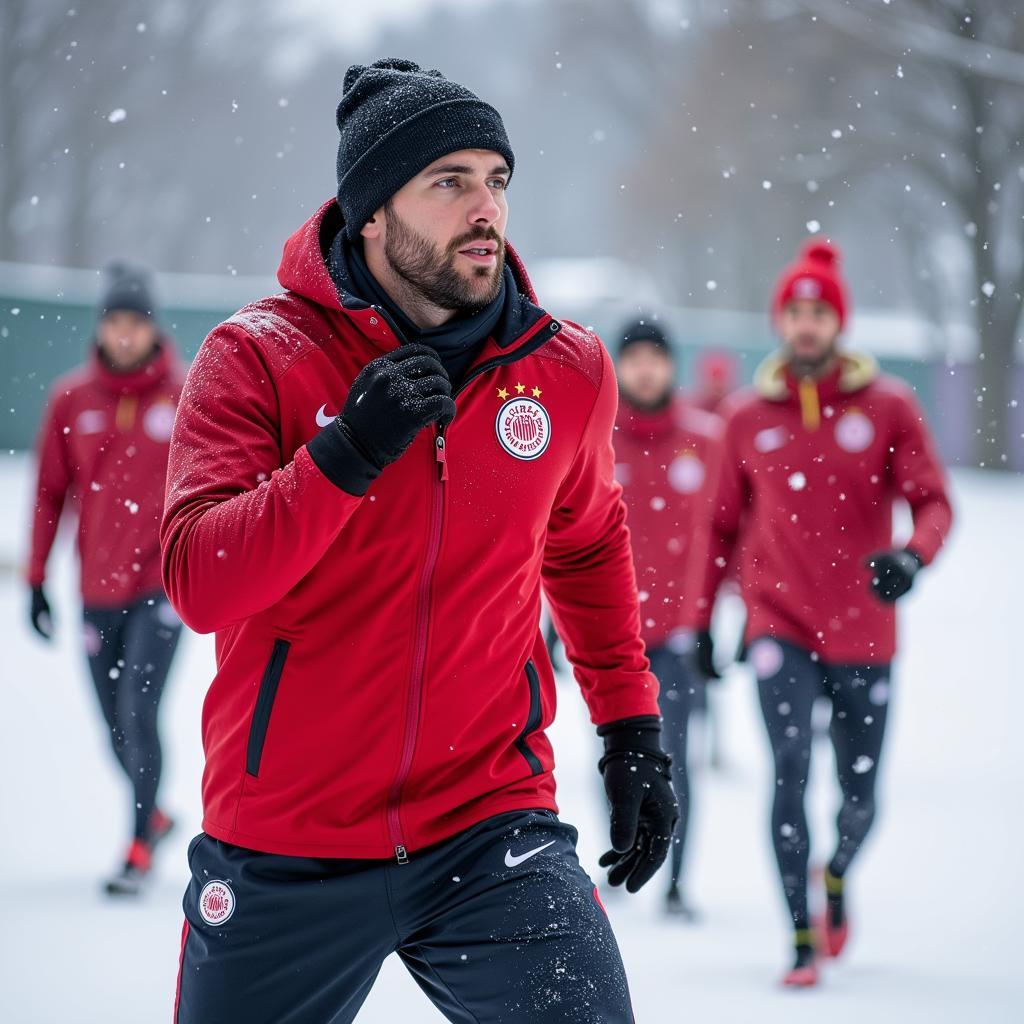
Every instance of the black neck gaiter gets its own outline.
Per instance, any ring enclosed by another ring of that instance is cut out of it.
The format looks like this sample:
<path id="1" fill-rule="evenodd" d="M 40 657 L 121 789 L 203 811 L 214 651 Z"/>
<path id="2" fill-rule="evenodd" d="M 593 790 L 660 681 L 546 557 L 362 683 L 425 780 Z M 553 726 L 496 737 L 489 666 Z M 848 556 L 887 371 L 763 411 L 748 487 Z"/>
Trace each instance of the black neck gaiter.
<path id="1" fill-rule="evenodd" d="M 488 306 L 470 315 L 460 315 L 437 327 L 421 329 L 413 323 L 374 277 L 367 264 L 360 245 L 352 243 L 341 230 L 335 237 L 328 252 L 327 268 L 339 292 L 351 292 L 358 298 L 385 311 L 398 331 L 400 343 L 423 343 L 435 349 L 455 387 L 460 384 L 483 343 L 493 333 L 501 318 L 509 296 L 516 296 L 517 290 L 511 270 L 506 263 L 501 287 L 497 296 Z"/>

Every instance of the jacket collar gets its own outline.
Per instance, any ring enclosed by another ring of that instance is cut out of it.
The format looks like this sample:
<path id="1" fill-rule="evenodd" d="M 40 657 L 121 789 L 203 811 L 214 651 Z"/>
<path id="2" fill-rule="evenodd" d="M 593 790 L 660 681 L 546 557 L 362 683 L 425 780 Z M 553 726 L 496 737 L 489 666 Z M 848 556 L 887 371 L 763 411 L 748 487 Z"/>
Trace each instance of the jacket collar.
<path id="1" fill-rule="evenodd" d="M 646 439 L 662 438 L 670 434 L 678 423 L 681 410 L 681 399 L 674 395 L 664 406 L 656 410 L 645 410 L 632 405 L 624 398 L 620 400 L 617 422 L 617 426 L 625 433 L 637 438 Z"/>
<path id="2" fill-rule="evenodd" d="M 156 349 L 151 358 L 138 368 L 125 372 L 116 371 L 103 359 L 98 344 L 92 344 L 89 359 L 89 370 L 92 377 L 106 390 L 117 395 L 142 394 L 165 382 L 178 362 L 177 355 L 172 342 L 167 336 L 161 335 Z"/>
<path id="3" fill-rule="evenodd" d="M 824 400 L 837 395 L 853 393 L 863 389 L 878 376 L 879 368 L 875 359 L 867 353 L 844 352 L 839 355 L 838 365 L 830 374 L 816 382 L 819 397 Z M 799 399 L 801 383 L 790 371 L 783 355 L 777 352 L 770 355 L 759 365 L 754 377 L 754 387 L 760 396 L 770 401 L 781 402 Z"/>

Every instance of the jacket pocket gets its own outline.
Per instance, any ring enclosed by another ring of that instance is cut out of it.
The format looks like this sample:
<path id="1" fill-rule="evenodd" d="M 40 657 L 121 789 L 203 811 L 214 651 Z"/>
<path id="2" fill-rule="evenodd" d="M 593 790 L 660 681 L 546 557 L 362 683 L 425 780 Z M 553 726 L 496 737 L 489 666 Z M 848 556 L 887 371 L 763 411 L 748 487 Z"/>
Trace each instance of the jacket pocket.
<path id="1" fill-rule="evenodd" d="M 528 744 L 529 736 L 540 727 L 542 715 L 540 680 L 535 666 L 532 660 L 527 660 L 525 668 L 525 673 L 529 689 L 529 708 L 526 722 L 523 729 L 515 741 L 515 745 L 530 767 L 532 776 L 543 773 L 544 769 L 540 760 Z"/>
<path id="2" fill-rule="evenodd" d="M 246 771 L 250 776 L 258 777 L 265 741 L 276 694 L 290 646 L 290 642 L 275 638 L 272 652 L 262 678 L 249 732 L 246 760 Z"/>

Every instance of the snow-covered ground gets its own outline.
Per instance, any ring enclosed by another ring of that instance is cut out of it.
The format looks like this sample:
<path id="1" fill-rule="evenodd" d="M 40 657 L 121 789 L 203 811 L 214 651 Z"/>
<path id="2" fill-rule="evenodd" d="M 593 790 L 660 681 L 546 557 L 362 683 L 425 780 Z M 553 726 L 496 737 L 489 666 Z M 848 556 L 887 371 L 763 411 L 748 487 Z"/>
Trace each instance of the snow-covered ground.
<path id="1" fill-rule="evenodd" d="M 881 822 L 851 880 L 856 928 L 846 959 L 828 970 L 819 991 L 793 993 L 776 987 L 789 942 L 767 837 L 768 762 L 752 683 L 743 668 L 733 671 L 716 696 L 729 770 L 699 773 L 692 835 L 690 888 L 704 920 L 690 927 L 660 917 L 661 878 L 638 896 L 607 901 L 623 951 L 639 1021 L 799 1022 L 1024 1022 L 1024 974 L 1019 943 L 1024 904 L 1021 875 L 1024 688 L 1013 637 L 1021 622 L 1020 574 L 1024 566 L 1024 480 L 963 472 L 954 478 L 959 525 L 944 557 L 903 605 L 903 644 L 884 766 Z M 98 881 L 120 858 L 126 824 L 125 793 L 104 740 L 77 642 L 77 605 L 67 537 L 56 557 L 52 594 L 60 627 L 59 643 L 51 650 L 29 634 L 23 586 L 11 568 L 22 556 L 29 501 L 27 459 L 0 455 L 0 612 L 4 641 L 0 665 L 0 821 L 0 1021 L 11 1024 L 121 1024 L 169 1020 L 178 958 L 185 848 L 199 821 L 199 709 L 214 664 L 211 638 L 187 636 L 170 684 L 163 719 L 167 741 L 164 801 L 183 824 L 160 858 L 153 890 L 137 904 L 111 903 L 100 896 Z M 563 816 L 581 829 L 581 857 L 593 868 L 605 842 L 594 765 L 595 746 L 579 697 L 567 683 L 553 735 L 559 759 Z M 441 1020 L 392 957 L 359 1017 L 360 1023 Z M 819 752 L 812 797 L 819 858 L 829 846 L 835 802 L 826 747 Z"/>

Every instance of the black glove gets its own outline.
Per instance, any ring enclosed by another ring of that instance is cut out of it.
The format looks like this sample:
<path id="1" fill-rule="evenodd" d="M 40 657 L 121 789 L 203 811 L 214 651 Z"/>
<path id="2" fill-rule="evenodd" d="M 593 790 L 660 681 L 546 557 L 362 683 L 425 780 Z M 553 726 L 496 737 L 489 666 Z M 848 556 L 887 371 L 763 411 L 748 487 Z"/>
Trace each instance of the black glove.
<path id="1" fill-rule="evenodd" d="M 865 560 L 865 564 L 872 572 L 870 587 L 881 601 L 888 604 L 893 603 L 906 594 L 912 587 L 915 575 L 923 565 L 922 559 L 910 549 L 895 549 L 890 551 L 874 553 Z"/>
<path id="2" fill-rule="evenodd" d="M 446 427 L 456 415 L 449 377 L 436 352 L 426 345 L 410 343 L 369 362 L 355 378 L 344 407 L 336 419 L 310 441 L 306 449 L 321 471 L 339 487 L 357 496 L 362 495 L 385 467 L 399 458 L 422 429 L 435 422 Z"/>
<path id="3" fill-rule="evenodd" d="M 708 681 L 721 679 L 721 675 L 715 666 L 714 655 L 714 645 L 710 629 L 702 629 L 697 631 L 695 642 L 695 660 L 697 671 Z"/>
<path id="4" fill-rule="evenodd" d="M 49 603 L 41 586 L 33 586 L 31 592 L 30 620 L 33 628 L 44 640 L 51 641 L 53 636 L 53 622 Z"/>
<path id="5" fill-rule="evenodd" d="M 609 868 L 608 880 L 610 885 L 617 886 L 625 882 L 628 892 L 635 893 L 654 875 L 667 856 L 679 811 L 671 783 L 671 759 L 662 749 L 660 741 L 660 720 L 655 716 L 641 716 L 600 726 L 597 733 L 604 738 L 605 752 L 599 763 L 610 807 L 612 848 L 600 858 L 599 866 Z"/>

